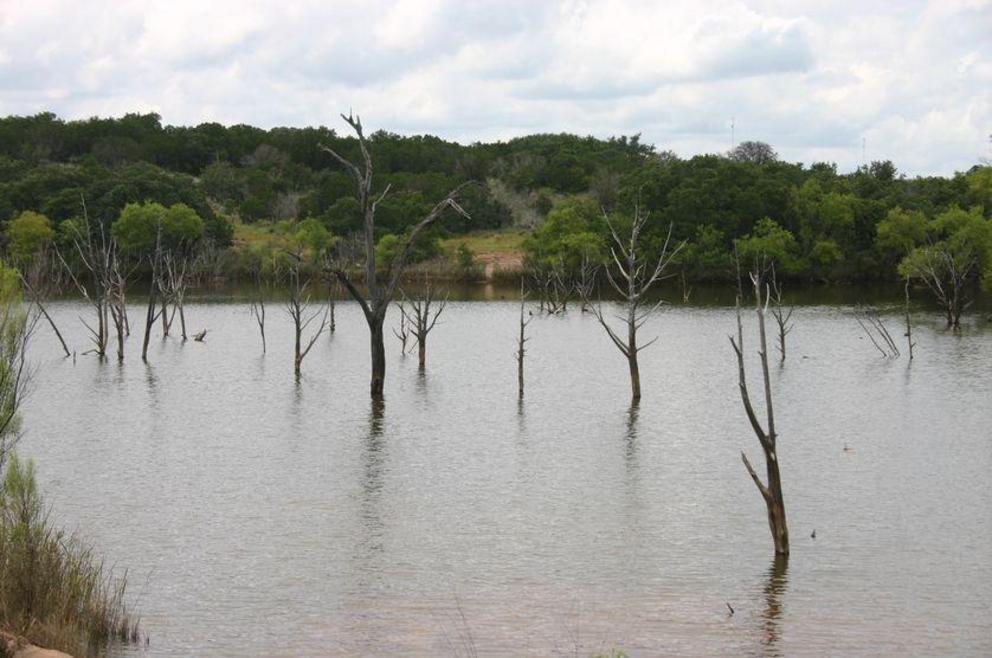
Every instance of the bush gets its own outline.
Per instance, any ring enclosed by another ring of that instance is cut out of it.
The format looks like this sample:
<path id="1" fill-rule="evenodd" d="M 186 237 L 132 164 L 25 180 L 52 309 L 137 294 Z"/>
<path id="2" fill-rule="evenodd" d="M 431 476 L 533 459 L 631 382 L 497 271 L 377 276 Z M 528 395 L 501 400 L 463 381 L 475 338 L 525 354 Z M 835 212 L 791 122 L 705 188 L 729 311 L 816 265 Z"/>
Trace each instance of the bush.
<path id="1" fill-rule="evenodd" d="M 84 656 L 113 640 L 137 641 L 139 634 L 138 621 L 125 605 L 126 576 L 116 579 L 94 557 L 91 549 L 76 538 L 53 526 L 46 513 L 42 498 L 38 492 L 32 462 L 22 463 L 13 453 L 9 460 L 0 493 L 0 627 L 23 637 L 35 644 Z"/>

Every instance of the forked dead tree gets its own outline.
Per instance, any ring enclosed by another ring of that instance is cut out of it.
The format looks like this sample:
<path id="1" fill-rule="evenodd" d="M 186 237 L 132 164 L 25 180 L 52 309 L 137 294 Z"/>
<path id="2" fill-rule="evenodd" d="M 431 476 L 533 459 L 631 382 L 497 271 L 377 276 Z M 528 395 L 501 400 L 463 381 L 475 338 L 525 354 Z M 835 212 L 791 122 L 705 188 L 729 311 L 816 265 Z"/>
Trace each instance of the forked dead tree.
<path id="1" fill-rule="evenodd" d="M 743 348 L 743 324 L 741 314 L 741 290 L 738 294 L 736 307 L 737 327 L 737 338 L 729 337 L 737 358 L 740 393 L 745 412 L 765 455 L 767 475 L 767 484 L 763 483 L 748 459 L 745 452 L 741 452 L 742 461 L 766 504 L 768 519 L 776 555 L 789 555 L 789 541 L 777 450 L 777 435 L 775 425 L 766 335 L 765 317 L 769 303 L 769 288 L 759 270 L 750 274 L 755 296 L 755 308 L 758 321 L 759 337 L 759 354 L 762 370 L 766 417 L 766 424 L 763 428 L 751 401 L 747 381 Z"/>
<path id="2" fill-rule="evenodd" d="M 521 284 L 520 317 L 519 322 L 518 348 L 516 354 L 518 365 L 518 396 L 521 400 L 524 396 L 524 363 L 526 351 L 525 344 L 529 339 L 526 335 L 526 327 L 532 321 L 533 316 L 525 316 L 525 303 L 527 296 L 522 279 Z"/>
<path id="3" fill-rule="evenodd" d="M 405 313 L 401 313 L 399 328 L 393 328 L 393 333 L 401 343 L 401 354 L 405 355 L 407 347 L 407 342 L 410 335 Z"/>
<path id="4" fill-rule="evenodd" d="M 771 293 L 774 304 L 770 310 L 778 328 L 778 347 L 780 354 L 780 359 L 783 364 L 786 359 L 786 337 L 792 330 L 794 325 L 791 320 L 794 311 L 794 307 L 790 307 L 786 310 L 783 305 L 782 290 L 780 282 L 778 281 L 773 268 L 772 270 Z"/>
<path id="5" fill-rule="evenodd" d="M 184 308 L 185 297 L 192 280 L 196 278 L 197 257 L 188 246 L 178 253 L 172 250 L 166 250 L 162 255 L 162 262 L 159 287 L 162 292 L 163 318 L 168 305 L 172 305 L 172 313 L 163 328 L 166 335 L 171 327 L 174 316 L 178 312 L 180 322 L 181 336 L 184 341 L 188 339 Z"/>
<path id="6" fill-rule="evenodd" d="M 448 300 L 447 296 L 442 299 L 437 298 L 430 282 L 425 279 L 424 293 L 412 300 L 403 295 L 403 301 L 400 305 L 401 314 L 405 316 L 410 333 L 416 338 L 418 351 L 418 360 L 419 368 L 425 368 L 426 360 L 426 344 L 429 333 L 433 330 L 445 308 Z"/>
<path id="7" fill-rule="evenodd" d="M 328 311 L 326 307 L 313 309 L 310 300 L 311 277 L 301 272 L 301 260 L 297 254 L 290 254 L 290 262 L 287 268 L 289 287 L 289 298 L 286 303 L 286 309 L 294 324 L 294 372 L 299 376 L 302 362 L 328 325 Z M 319 319 L 317 326 L 309 338 L 305 339 L 304 334 L 313 323 Z"/>
<path id="8" fill-rule="evenodd" d="M 89 286 L 80 279 L 61 251 L 55 251 L 68 276 L 82 296 L 93 306 L 96 316 L 96 324 L 92 326 L 80 317 L 89 334 L 94 347 L 85 353 L 91 352 L 101 357 L 105 356 L 109 338 L 108 275 L 115 249 L 113 241 L 101 224 L 96 232 L 91 227 L 85 202 L 81 197 L 82 216 L 79 225 L 72 224 L 71 238 L 72 252 L 84 270 L 88 273 Z"/>
<path id="9" fill-rule="evenodd" d="M 640 400 L 641 394 L 638 354 L 656 341 L 658 336 L 639 346 L 637 333 L 651 315 L 663 304 L 664 299 L 645 307 L 646 294 L 655 283 L 664 277 L 664 272 L 685 244 L 681 242 L 673 246 L 671 242 L 672 227 L 669 228 L 658 259 L 653 264 L 640 261 L 638 242 L 649 215 L 636 206 L 629 237 L 622 237 L 608 215 L 604 215 L 614 243 L 611 247 L 612 264 L 605 268 L 607 279 L 623 301 L 627 313 L 618 317 L 626 326 L 626 341 L 620 336 L 607 319 L 601 302 L 592 306 L 598 320 L 611 340 L 628 361 L 633 400 Z"/>
<path id="10" fill-rule="evenodd" d="M 377 207 L 390 191 L 389 184 L 378 194 L 373 192 L 373 162 L 359 116 L 341 114 L 342 118 L 356 133 L 362 158 L 360 167 L 321 143 L 320 148 L 340 163 L 351 176 L 356 186 L 356 194 L 363 221 L 366 295 L 360 292 L 342 266 L 334 266 L 329 268 L 361 307 L 370 331 L 371 370 L 370 393 L 373 399 L 383 399 L 386 364 L 383 331 L 386 313 L 395 296 L 399 282 L 416 241 L 424 231 L 438 220 L 448 208 L 466 217 L 468 213 L 457 203 L 458 188 L 454 189 L 432 208 L 412 229 L 397 256 L 382 274 L 377 270 L 375 224 Z"/>

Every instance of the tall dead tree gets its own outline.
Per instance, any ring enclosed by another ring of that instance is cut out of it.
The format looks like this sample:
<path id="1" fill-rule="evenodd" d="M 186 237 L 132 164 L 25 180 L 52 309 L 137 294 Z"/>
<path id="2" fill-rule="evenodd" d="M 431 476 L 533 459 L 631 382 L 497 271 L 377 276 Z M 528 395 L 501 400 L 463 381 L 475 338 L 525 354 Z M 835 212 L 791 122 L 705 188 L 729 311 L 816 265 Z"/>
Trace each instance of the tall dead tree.
<path id="1" fill-rule="evenodd" d="M 658 336 L 639 346 L 637 333 L 651 314 L 664 304 L 664 299 L 645 307 L 646 294 L 657 281 L 663 278 L 666 269 L 685 244 L 681 242 L 673 246 L 671 242 L 672 228 L 670 224 L 659 257 L 653 264 L 641 261 L 638 244 L 642 231 L 646 224 L 648 216 L 638 205 L 635 209 L 629 237 L 621 237 L 608 215 L 604 215 L 614 243 L 611 247 L 612 263 L 607 265 L 605 269 L 608 281 L 621 298 L 626 309 L 626 314 L 617 317 L 625 323 L 627 336 L 625 341 L 613 328 L 607 319 L 601 302 L 592 306 L 595 315 L 611 340 L 628 361 L 633 400 L 640 400 L 641 394 L 638 354 L 656 341 Z"/>
<path id="2" fill-rule="evenodd" d="M 457 202 L 458 187 L 451 191 L 424 217 L 413 227 L 398 254 L 383 273 L 378 271 L 375 252 L 376 242 L 375 229 L 376 209 L 389 192 L 389 185 L 376 195 L 373 191 L 373 162 L 359 116 L 341 114 L 342 118 L 356 133 L 362 159 L 360 166 L 343 157 L 330 147 L 321 144 L 320 148 L 342 165 L 351 176 L 356 186 L 356 194 L 363 221 L 366 295 L 360 292 L 343 267 L 335 266 L 330 269 L 362 309 L 370 332 L 371 371 L 370 392 L 372 399 L 383 399 L 386 362 L 383 333 L 386 312 L 396 293 L 399 282 L 416 241 L 424 231 L 438 220 L 447 209 L 451 209 L 468 218 L 468 214 Z"/>
<path id="3" fill-rule="evenodd" d="M 161 274 L 163 254 L 162 239 L 162 219 L 159 217 L 156 229 L 156 238 L 154 247 L 149 257 L 151 272 L 142 346 L 142 360 L 147 362 L 147 353 L 152 329 L 158 317 L 166 314 L 167 308 L 164 302 L 160 309 L 158 303 L 160 295 Z"/>
<path id="4" fill-rule="evenodd" d="M 433 329 L 447 305 L 447 297 L 441 299 L 435 298 L 435 292 L 429 282 L 425 280 L 424 292 L 419 296 L 411 300 L 404 295 L 404 299 L 400 306 L 401 314 L 406 317 L 410 333 L 416 338 L 418 351 L 418 360 L 419 368 L 425 368 L 426 360 L 426 344 L 428 335 Z"/>
<path id="5" fill-rule="evenodd" d="M 125 270 L 121 263 L 119 251 L 114 244 L 111 259 L 107 274 L 107 303 L 112 321 L 114 325 L 117 338 L 117 355 L 119 363 L 124 361 L 124 343 L 129 332 L 127 319 L 126 290 L 129 272 Z"/>
<path id="6" fill-rule="evenodd" d="M 310 299 L 311 277 L 302 272 L 302 261 L 298 254 L 289 254 L 290 262 L 287 269 L 289 288 L 289 298 L 286 303 L 286 309 L 294 325 L 294 371 L 298 376 L 301 371 L 301 364 L 327 326 L 328 322 L 328 312 L 326 307 L 313 310 Z M 308 339 L 303 337 L 310 325 L 319 319 L 317 327 Z"/>
<path id="7" fill-rule="evenodd" d="M 525 317 L 525 303 L 527 296 L 522 279 L 521 284 L 521 293 L 518 344 L 516 355 L 518 366 L 518 396 L 521 400 L 524 396 L 524 363 L 526 351 L 525 344 L 529 339 L 526 335 L 526 327 L 532 320 L 534 316 Z"/>
<path id="8" fill-rule="evenodd" d="M 56 253 L 68 276 L 82 296 L 93 306 L 96 317 L 95 327 L 80 318 L 90 335 L 94 347 L 85 353 L 91 352 L 101 357 L 105 356 L 109 339 L 108 274 L 115 249 L 112 241 L 101 223 L 96 232 L 90 224 L 85 202 L 81 197 L 82 217 L 79 225 L 71 225 L 71 240 L 73 260 L 78 262 L 88 274 L 89 286 L 81 280 L 62 252 L 56 249 Z"/>
<path id="9" fill-rule="evenodd" d="M 764 453 L 767 473 L 767 484 L 763 483 L 743 451 L 741 453 L 742 461 L 766 504 L 768 519 L 776 554 L 789 555 L 789 540 L 777 452 L 777 442 L 767 347 L 765 317 L 769 303 L 769 287 L 758 270 L 750 274 L 755 296 L 755 306 L 759 331 L 759 355 L 762 368 L 763 386 L 767 426 L 763 427 L 751 402 L 747 381 L 743 348 L 743 324 L 741 314 L 741 290 L 738 294 L 736 307 L 737 325 L 737 338 L 729 337 L 737 358 L 739 388 L 746 415 Z"/>

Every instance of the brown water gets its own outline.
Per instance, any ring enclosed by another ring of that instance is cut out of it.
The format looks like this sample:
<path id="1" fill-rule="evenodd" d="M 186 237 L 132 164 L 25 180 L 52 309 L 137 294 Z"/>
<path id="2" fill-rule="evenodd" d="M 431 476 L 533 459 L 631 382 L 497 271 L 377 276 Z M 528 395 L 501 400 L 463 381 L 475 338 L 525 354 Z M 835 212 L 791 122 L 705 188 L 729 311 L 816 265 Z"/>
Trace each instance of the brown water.
<path id="1" fill-rule="evenodd" d="M 740 461 L 741 448 L 758 460 L 761 452 L 741 410 L 728 335 L 735 328 L 732 308 L 675 307 L 654 317 L 644 331 L 661 339 L 642 355 L 643 401 L 631 409 L 625 362 L 588 313 L 536 318 L 530 326 L 526 400 L 516 400 L 515 302 L 452 302 L 430 340 L 426 374 L 389 338 L 386 406 L 376 410 L 367 399 L 368 337 L 356 306 L 339 304 L 337 333 L 319 341 L 294 380 L 289 319 L 274 304 L 269 310 L 269 352 L 265 357 L 244 304 L 202 303 L 188 307 L 191 327 L 210 329 L 205 343 L 153 340 L 149 366 L 139 361 L 140 337 L 131 336 L 127 362 L 59 358 L 55 340 L 42 328 L 32 350 L 40 368 L 24 417 L 22 453 L 35 458 L 56 519 L 78 530 L 115 564 L 126 567 L 151 645 L 131 653 L 150 656 L 587 655 L 617 647 L 632 655 L 990 655 L 992 639 L 992 326 L 976 318 L 958 335 L 946 333 L 933 313 L 916 313 L 917 358 L 881 359 L 845 307 L 800 306 L 786 364 L 773 369 L 784 483 L 793 547 L 788 564 L 775 563 L 762 502 Z M 59 301 L 52 308 L 77 351 L 86 349 L 79 304 Z M 887 321 L 898 337 L 899 317 Z"/>

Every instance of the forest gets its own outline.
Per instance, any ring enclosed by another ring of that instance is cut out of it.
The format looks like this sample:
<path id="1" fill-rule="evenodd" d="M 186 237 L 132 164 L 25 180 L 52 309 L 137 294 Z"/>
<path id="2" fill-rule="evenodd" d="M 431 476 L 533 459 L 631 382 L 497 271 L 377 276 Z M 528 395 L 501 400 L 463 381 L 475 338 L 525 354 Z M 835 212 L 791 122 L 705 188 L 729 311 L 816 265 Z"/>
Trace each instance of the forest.
<path id="1" fill-rule="evenodd" d="M 779 160 L 772 145 L 745 141 L 727 153 L 680 157 L 635 135 L 604 139 L 566 134 L 538 134 L 496 143 L 462 145 L 430 136 L 402 136 L 378 130 L 367 137 L 376 162 L 376 185 L 391 192 L 377 206 L 376 239 L 382 263 L 447 191 L 457 188 L 463 213 L 447 213 L 417 240 L 411 261 L 443 258 L 439 240 L 481 231 L 517 230 L 525 234 L 521 244 L 528 265 L 577 272 L 583 259 L 602 262 L 608 257 L 609 234 L 603 215 L 633 216 L 635 209 L 648 215 L 642 245 L 656 251 L 671 227 L 673 240 L 686 243 L 672 264 L 685 280 L 731 280 L 734 249 L 742 255 L 763 254 L 774 260 L 780 277 L 811 282 L 895 281 L 908 276 L 928 285 L 957 275 L 964 287 L 976 285 L 992 261 L 992 167 L 982 163 L 952 176 L 906 177 L 889 161 L 876 161 L 844 174 L 832 163 L 790 163 Z M 357 139 L 325 127 L 259 129 L 251 126 L 204 123 L 194 127 L 166 126 L 155 113 L 67 122 L 50 113 L 0 118 L 0 219 L 8 249 L 31 250 L 51 232 L 51 239 L 66 241 L 85 204 L 92 230 L 113 226 L 128 204 L 184 205 L 196 213 L 204 226 L 189 239 L 214 253 L 213 273 L 226 277 L 247 277 L 259 272 L 277 275 L 280 255 L 294 245 L 306 251 L 334 251 L 347 262 L 363 222 L 351 177 L 321 145 L 352 159 L 359 156 Z M 465 246 L 457 256 L 462 272 L 471 272 L 472 252 Z"/>

